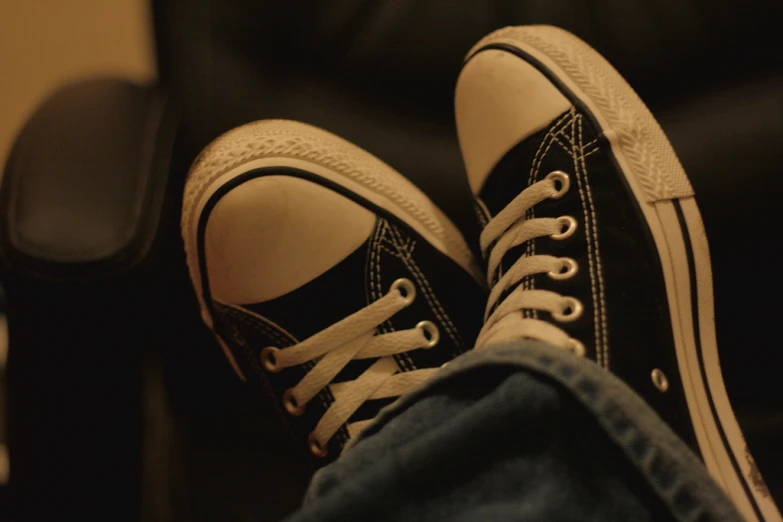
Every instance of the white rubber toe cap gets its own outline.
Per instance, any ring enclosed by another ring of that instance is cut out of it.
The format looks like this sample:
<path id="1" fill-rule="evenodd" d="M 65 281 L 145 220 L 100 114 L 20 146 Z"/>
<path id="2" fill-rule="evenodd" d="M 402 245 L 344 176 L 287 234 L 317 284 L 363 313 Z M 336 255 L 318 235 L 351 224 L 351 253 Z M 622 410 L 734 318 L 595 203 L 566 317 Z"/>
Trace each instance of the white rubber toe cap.
<path id="1" fill-rule="evenodd" d="M 205 236 L 205 255 L 211 295 L 222 303 L 247 304 L 266 301 L 289 293 L 329 270 L 362 245 L 371 234 L 376 218 L 374 213 L 324 186 L 298 178 L 286 176 L 264 176 L 243 183 L 223 196 L 209 215 Z"/>
<path id="2" fill-rule="evenodd" d="M 548 126 L 558 116 L 571 107 L 569 100 L 539 71 L 527 62 L 506 51 L 493 49 L 480 52 L 469 60 L 461 72 L 456 89 L 456 119 L 460 145 L 473 194 L 478 194 L 492 170 L 504 155 L 518 143 Z"/>

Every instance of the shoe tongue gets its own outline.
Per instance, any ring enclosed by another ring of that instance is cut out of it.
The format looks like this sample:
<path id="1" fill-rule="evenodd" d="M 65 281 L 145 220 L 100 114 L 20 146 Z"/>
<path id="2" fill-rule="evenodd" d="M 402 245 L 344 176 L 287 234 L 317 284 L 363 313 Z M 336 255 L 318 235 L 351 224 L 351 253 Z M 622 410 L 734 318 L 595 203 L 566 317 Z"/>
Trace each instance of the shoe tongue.
<path id="1" fill-rule="evenodd" d="M 478 195 L 477 212 L 481 217 L 484 224 L 497 215 L 515 198 L 528 187 L 540 179 L 536 170 L 529 168 L 534 159 L 541 140 L 535 135 L 517 145 L 503 157 L 490 174 Z M 530 247 L 535 245 L 535 240 L 508 250 L 503 257 L 500 266 L 501 273 L 505 272 L 522 256 L 530 255 Z"/>
<path id="2" fill-rule="evenodd" d="M 517 144 L 506 153 L 495 166 L 477 195 L 491 215 L 495 216 L 521 192 L 526 188 L 543 179 L 552 171 L 559 170 L 569 172 L 574 170 L 573 145 L 569 136 L 574 134 L 574 119 L 567 116 L 574 111 L 570 109 L 553 121 L 550 126 L 530 136 Z"/>
<path id="3" fill-rule="evenodd" d="M 556 126 L 562 126 L 563 118 L 558 118 L 552 127 L 542 130 L 519 143 L 506 153 L 491 172 L 478 195 L 477 212 L 485 224 L 500 212 L 524 190 L 543 179 L 551 172 L 560 170 L 568 172 L 574 170 L 573 159 L 569 154 L 549 154 L 551 148 L 560 146 Z M 522 257 L 537 254 L 547 254 L 555 246 L 549 238 L 537 238 L 508 250 L 503 257 L 500 265 L 501 275 Z M 552 200 L 540 203 L 527 212 L 527 217 L 557 217 L 563 214 L 558 201 Z M 526 278 L 518 284 L 528 284 L 536 276 Z M 499 302 L 514 289 L 509 288 Z"/>
<path id="4" fill-rule="evenodd" d="M 542 175 L 530 166 L 536 154 L 539 142 L 534 135 L 511 149 L 500 161 L 491 172 L 478 195 L 486 210 L 491 216 L 495 216 L 500 212 L 517 196 L 536 181 L 540 180 L 546 173 Z"/>

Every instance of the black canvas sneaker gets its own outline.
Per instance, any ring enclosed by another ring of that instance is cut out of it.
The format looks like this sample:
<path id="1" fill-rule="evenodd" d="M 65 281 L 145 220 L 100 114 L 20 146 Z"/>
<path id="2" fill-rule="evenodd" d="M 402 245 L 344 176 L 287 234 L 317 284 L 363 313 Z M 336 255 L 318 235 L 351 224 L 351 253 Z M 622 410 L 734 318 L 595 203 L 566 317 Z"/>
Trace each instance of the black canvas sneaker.
<path id="1" fill-rule="evenodd" d="M 423 193 L 383 162 L 341 138 L 305 124 L 278 120 L 256 122 L 230 131 L 208 146 L 194 163 L 186 183 L 182 224 L 188 265 L 206 324 L 212 329 L 238 376 L 264 389 L 278 407 L 282 419 L 318 466 L 335 459 L 352 437 L 398 396 L 430 378 L 441 366 L 472 347 L 481 326 L 481 316 L 486 297 L 484 278 L 460 232 Z"/>
<path id="2" fill-rule="evenodd" d="M 702 458 L 710 472 L 748 520 L 781 521 L 781 517 L 748 450 L 728 398 L 721 371 L 715 333 L 711 264 L 706 234 L 690 182 L 666 136 L 638 96 L 605 59 L 574 35 L 553 27 L 504 28 L 486 37 L 470 52 L 459 79 L 456 94 L 456 116 L 461 147 L 478 212 L 485 227 L 481 237 L 492 290 L 477 348 L 512 338 L 536 338 L 587 357 L 624 380 L 644 398 Z"/>

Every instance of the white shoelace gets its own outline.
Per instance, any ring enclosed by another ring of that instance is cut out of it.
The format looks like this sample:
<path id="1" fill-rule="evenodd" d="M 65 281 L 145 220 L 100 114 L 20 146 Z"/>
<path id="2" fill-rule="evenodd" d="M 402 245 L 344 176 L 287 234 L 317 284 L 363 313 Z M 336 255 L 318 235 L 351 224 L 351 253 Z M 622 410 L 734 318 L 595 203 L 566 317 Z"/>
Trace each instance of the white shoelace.
<path id="1" fill-rule="evenodd" d="M 523 338 L 537 339 L 574 352 L 582 356 L 585 350 L 584 345 L 550 322 L 524 316 L 523 310 L 550 312 L 556 321 L 564 322 L 576 320 L 583 313 L 583 306 L 578 300 L 545 290 L 525 288 L 522 284 L 518 286 L 497 306 L 498 301 L 505 292 L 528 276 L 545 273 L 554 279 L 567 279 L 575 274 L 578 267 L 573 259 L 542 255 L 521 256 L 498 280 L 499 266 L 504 255 L 511 249 L 536 238 L 549 236 L 555 239 L 564 239 L 572 235 L 576 228 L 576 221 L 568 216 L 557 218 L 525 218 L 529 210 L 548 199 L 559 199 L 570 189 L 570 178 L 563 171 L 556 171 L 525 189 L 495 217 L 490 221 L 481 234 L 480 242 L 482 251 L 488 258 L 488 280 L 491 290 L 485 314 L 485 323 L 476 341 L 476 349 L 506 341 Z"/>
<path id="2" fill-rule="evenodd" d="M 359 408 L 364 403 L 369 400 L 397 397 L 429 379 L 438 369 L 423 369 L 401 372 L 393 355 L 417 349 L 434 347 L 439 341 L 438 327 L 428 321 L 423 321 L 412 329 L 376 335 L 376 328 L 416 300 L 416 288 L 408 279 L 397 279 L 387 294 L 368 306 L 298 344 L 281 349 L 267 346 L 261 353 L 262 362 L 267 371 L 276 372 L 312 361 L 317 361 L 315 365 L 298 384 L 284 393 L 283 404 L 290 415 L 301 415 L 308 403 L 328 386 L 335 400 L 328 408 L 309 437 L 310 450 L 315 456 L 325 457 L 328 442 Z M 380 358 L 353 382 L 330 383 L 351 360 Z M 353 437 L 372 421 L 368 420 L 347 424 L 349 436 Z"/>

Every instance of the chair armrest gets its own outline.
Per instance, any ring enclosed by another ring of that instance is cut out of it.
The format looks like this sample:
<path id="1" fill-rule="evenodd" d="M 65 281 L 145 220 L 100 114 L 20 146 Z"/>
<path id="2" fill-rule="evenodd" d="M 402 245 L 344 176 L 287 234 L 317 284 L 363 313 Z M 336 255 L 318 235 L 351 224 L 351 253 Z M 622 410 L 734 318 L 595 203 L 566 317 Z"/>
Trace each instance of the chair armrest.
<path id="1" fill-rule="evenodd" d="M 160 90 L 117 80 L 92 80 L 63 87 L 44 102 L 27 122 L 12 149 L 0 187 L 0 254 L 7 269 L 33 274 L 37 277 L 66 281 L 96 279 L 127 271 L 142 261 L 149 250 L 156 233 L 168 177 L 168 159 L 175 130 L 164 96 Z"/>

